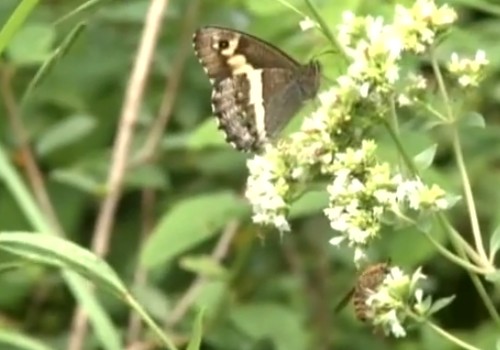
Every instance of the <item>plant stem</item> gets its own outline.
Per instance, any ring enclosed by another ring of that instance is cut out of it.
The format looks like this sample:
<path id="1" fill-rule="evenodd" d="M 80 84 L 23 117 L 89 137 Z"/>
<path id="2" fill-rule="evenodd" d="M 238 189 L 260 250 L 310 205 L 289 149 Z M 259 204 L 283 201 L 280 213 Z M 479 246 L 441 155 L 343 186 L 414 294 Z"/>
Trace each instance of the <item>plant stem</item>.
<path id="1" fill-rule="evenodd" d="M 384 125 L 386 129 L 389 133 L 397 148 L 406 166 L 410 171 L 413 176 L 417 177 L 419 174 L 418 175 L 418 170 L 409 156 L 405 150 L 401 142 L 401 141 L 397 135 L 396 131 L 392 128 L 390 123 L 385 120 L 383 120 Z"/>
<path id="2" fill-rule="evenodd" d="M 462 179 L 465 198 L 467 205 L 476 249 L 483 260 L 483 263 L 487 263 L 488 259 L 484 246 L 477 214 L 472 191 L 468 175 L 466 170 L 463 156 L 460 144 L 459 134 L 456 127 L 454 127 L 453 138 L 453 147 L 456 160 L 460 173 Z"/>
<path id="3" fill-rule="evenodd" d="M 463 349 L 472 350 L 482 350 L 465 342 L 451 334 L 446 331 L 438 326 L 427 320 L 425 320 L 424 323 L 425 324 L 437 333 Z"/>
<path id="4" fill-rule="evenodd" d="M 488 258 L 484 248 L 478 218 L 471 187 L 467 172 L 465 167 L 465 163 L 460 145 L 460 139 L 456 124 L 454 123 L 456 119 L 452 110 L 450 101 L 439 66 L 435 55 L 431 55 L 432 59 L 432 66 L 446 110 L 446 115 L 450 123 L 453 130 L 453 148 L 457 164 L 462 180 L 465 199 L 468 209 L 472 232 L 474 238 L 476 250 L 483 260 L 483 264 L 487 265 Z"/>
<path id="5" fill-rule="evenodd" d="M 460 141 L 457 127 L 453 124 L 453 146 L 457 163 L 462 179 L 466 202 L 468 208 L 471 225 L 477 251 L 481 259 L 480 265 L 488 267 L 490 265 L 483 244 L 476 210 L 473 197 L 469 179 L 467 173 L 460 145 Z M 451 106 L 450 101 L 439 66 L 434 55 L 432 55 L 432 65 L 446 109 L 447 117 L 449 122 L 454 122 L 455 118 Z M 467 271 L 470 277 L 486 307 L 491 316 L 498 325 L 500 325 L 500 317 L 478 277 L 469 270 Z M 457 250 L 458 254 L 464 257 L 465 253 L 462 244 L 453 238 L 452 242 Z"/>

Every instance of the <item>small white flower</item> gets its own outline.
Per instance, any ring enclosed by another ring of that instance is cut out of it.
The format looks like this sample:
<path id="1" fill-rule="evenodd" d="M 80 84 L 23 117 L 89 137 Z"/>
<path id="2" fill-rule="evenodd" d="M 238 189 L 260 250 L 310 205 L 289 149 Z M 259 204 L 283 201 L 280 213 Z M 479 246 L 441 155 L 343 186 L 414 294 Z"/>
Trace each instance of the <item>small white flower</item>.
<path id="1" fill-rule="evenodd" d="M 397 104 L 400 106 L 406 106 L 411 105 L 412 102 L 408 96 L 404 94 L 399 94 L 397 98 Z"/>
<path id="2" fill-rule="evenodd" d="M 370 83 L 366 82 L 360 86 L 359 91 L 361 97 L 366 98 L 368 96 L 370 87 Z"/>
<path id="3" fill-rule="evenodd" d="M 419 304 L 423 302 L 423 296 L 424 298 L 423 290 L 419 288 L 417 290 L 416 288 L 415 295 L 414 293 L 415 297 L 416 303 Z"/>
<path id="4" fill-rule="evenodd" d="M 365 259 L 366 258 L 366 254 L 364 250 L 362 248 L 358 247 L 356 247 L 354 253 L 354 263 L 357 264 L 361 261 Z"/>
<path id="5" fill-rule="evenodd" d="M 309 17 L 307 17 L 305 18 L 299 22 L 299 25 L 302 31 L 305 31 L 313 28 L 318 27 L 318 24 Z"/>
<path id="6" fill-rule="evenodd" d="M 478 50 L 475 55 L 474 59 L 466 58 L 462 58 L 455 52 L 452 53 L 450 60 L 448 64 L 448 70 L 456 76 L 459 84 L 464 87 L 477 86 L 484 70 L 484 67 L 488 65 L 489 63 L 483 50 Z"/>
<path id="7" fill-rule="evenodd" d="M 395 310 L 392 310 L 387 313 L 387 320 L 390 325 L 390 329 L 392 334 L 397 338 L 405 337 L 406 336 L 406 332 L 399 320 L 398 318 Z"/>
<path id="8" fill-rule="evenodd" d="M 391 65 L 391 66 L 387 68 L 386 74 L 386 78 L 388 82 L 392 84 L 396 82 L 399 78 L 399 67 L 396 65 Z"/>
<path id="9" fill-rule="evenodd" d="M 331 245 L 338 246 L 345 240 L 345 237 L 341 236 L 336 236 L 338 237 L 335 237 L 329 240 L 329 242 Z"/>
<path id="10" fill-rule="evenodd" d="M 479 66 L 484 66 L 489 64 L 489 60 L 486 58 L 486 54 L 484 50 L 479 50 L 476 52 L 475 59 L 475 63 Z"/>

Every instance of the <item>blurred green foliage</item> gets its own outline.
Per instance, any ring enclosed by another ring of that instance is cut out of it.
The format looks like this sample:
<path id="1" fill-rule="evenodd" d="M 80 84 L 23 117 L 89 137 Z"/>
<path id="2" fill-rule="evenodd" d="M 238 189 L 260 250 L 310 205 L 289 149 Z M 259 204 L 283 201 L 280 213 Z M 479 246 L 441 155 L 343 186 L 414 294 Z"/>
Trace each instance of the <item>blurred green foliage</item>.
<path id="1" fill-rule="evenodd" d="M 192 309 L 174 325 L 180 340 L 190 336 L 198 307 L 205 308 L 202 349 L 232 350 L 371 349 L 456 349 L 428 330 L 416 330 L 406 339 L 394 341 L 378 337 L 356 320 L 350 308 L 334 315 L 334 307 L 356 280 L 350 254 L 326 244 L 332 233 L 321 211 L 326 199 L 324 192 L 312 192 L 300 199 L 292 210 L 293 232 L 285 237 L 250 223 L 250 210 L 241 194 L 245 187 L 245 156 L 226 145 L 210 114 L 210 84 L 190 50 L 180 66 L 175 63 L 195 28 L 204 24 L 216 24 L 246 31 L 275 44 L 302 61 L 318 55 L 325 68 L 324 75 L 332 80 L 345 66 L 335 55 L 319 55 L 329 48 L 327 40 L 316 33 L 299 31 L 300 16 L 278 1 L 234 0 L 169 1 L 134 137 L 131 158 L 140 150 L 157 115 L 169 82 L 180 77 L 180 83 L 173 93 L 175 98 L 171 116 L 154 159 L 126 172 L 124 193 L 117 212 L 110 251 L 107 259 L 128 287 L 132 288 L 134 271 L 140 266 L 148 273 L 147 283 L 133 290 L 145 308 L 162 324 L 195 278 L 194 271 L 213 278 L 202 287 Z M 111 160 L 111 151 L 128 81 L 150 0 L 106 1 L 49 0 L 39 2 L 11 39 L 7 37 L 1 63 L 1 101 L 4 108 L 0 109 L 0 144 L 26 180 L 26 163 L 19 151 L 20 140 L 12 125 L 12 111 L 7 104 L 13 103 L 44 177 L 49 195 L 67 238 L 83 246 L 89 247 Z M 492 1 L 455 0 L 449 2 L 459 12 L 460 20 L 439 47 L 438 56 L 445 61 L 453 50 L 468 54 L 484 48 L 492 64 L 484 85 L 467 100 L 465 114 L 476 110 L 483 115 L 488 127 L 463 134 L 463 146 L 483 231 L 491 233 L 500 221 L 500 191 L 498 187 L 500 152 L 500 40 L 500 5 Z M 386 232 L 372 252 L 382 260 L 387 258 L 410 271 L 423 264 L 430 292 L 437 296 L 457 295 L 455 302 L 439 314 L 436 322 L 482 349 L 492 349 L 499 332 L 489 318 L 466 273 L 438 255 L 426 239 L 414 229 L 404 228 L 396 232 Z M 72 330 L 71 321 L 75 299 L 57 271 L 29 266 L 0 274 L 0 343 L 23 333 L 41 341 L 50 349 L 63 349 Z M 408 116 L 403 128 L 405 146 L 413 156 L 437 142 L 437 157 L 425 177 L 452 192 L 460 194 L 459 178 L 450 149 L 449 135 L 438 131 L 426 134 L 414 131 L 416 122 Z M 344 11 L 390 17 L 395 2 L 384 0 L 315 0 L 322 16 L 332 28 L 337 25 Z M 0 182 L 0 231 L 34 230 L 12 192 Z M 127 333 L 128 306 L 98 291 L 99 299 L 121 333 Z M 231 222 L 238 222 L 222 266 L 214 266 L 206 257 Z M 465 239 L 470 239 L 469 221 L 461 203 L 449 215 Z M 4 0 L 0 2 L 0 25 L 5 25 L 20 1 Z M 390 159 L 394 154 L 393 146 L 386 135 L 380 135 L 382 156 Z M 191 6 L 199 6 L 196 20 L 190 24 L 186 14 Z M 500 305 L 500 290 L 487 288 L 495 304 Z M 92 332 L 86 343 L 88 349 L 99 348 Z M 34 75 L 50 60 L 51 64 L 33 84 Z M 182 258 L 194 258 L 188 270 L 179 264 Z M 302 0 L 288 2 L 307 13 Z M 18 348 L 43 349 L 42 345 L 29 343 Z M 0 259 L 8 262 L 12 257 L 2 253 Z M 8 94 L 14 95 L 14 102 L 7 101 Z M 143 239 L 143 230 L 152 234 Z"/>

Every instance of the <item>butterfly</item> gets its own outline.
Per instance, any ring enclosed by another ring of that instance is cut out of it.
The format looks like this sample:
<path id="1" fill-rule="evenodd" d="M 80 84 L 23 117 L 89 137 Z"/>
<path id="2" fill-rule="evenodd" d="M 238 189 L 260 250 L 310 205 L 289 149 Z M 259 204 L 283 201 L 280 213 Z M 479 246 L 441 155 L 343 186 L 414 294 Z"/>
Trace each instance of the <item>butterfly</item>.
<path id="1" fill-rule="evenodd" d="M 319 88 L 321 67 L 318 61 L 313 60 L 303 65 L 273 45 L 249 34 L 227 28 L 209 26 L 198 29 L 193 36 L 194 50 L 212 85 L 212 109 L 218 120 L 219 128 L 225 132 L 226 140 L 237 149 L 246 152 L 258 152 L 265 144 L 274 139 L 300 109 L 306 101 L 315 97 Z"/>

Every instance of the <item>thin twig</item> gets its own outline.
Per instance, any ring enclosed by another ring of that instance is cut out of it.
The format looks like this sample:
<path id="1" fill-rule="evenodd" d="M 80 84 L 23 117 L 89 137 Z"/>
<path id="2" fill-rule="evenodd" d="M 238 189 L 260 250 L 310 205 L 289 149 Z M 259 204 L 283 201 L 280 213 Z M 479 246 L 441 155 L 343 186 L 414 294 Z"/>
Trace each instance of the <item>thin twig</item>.
<path id="1" fill-rule="evenodd" d="M 199 292 L 202 288 L 209 280 L 209 279 L 203 276 L 198 276 L 193 282 L 171 312 L 165 323 L 165 329 L 167 330 L 171 328 L 180 320 L 181 320 L 195 300 Z M 237 231 L 240 224 L 238 220 L 233 220 L 227 225 L 211 255 L 212 258 L 217 261 L 221 261 L 227 254 L 231 242 Z"/>
<path id="2" fill-rule="evenodd" d="M 49 220 L 52 228 L 58 236 L 64 235 L 62 227 L 52 204 L 45 185 L 45 181 L 29 143 L 29 137 L 22 119 L 20 111 L 12 90 L 12 82 L 15 71 L 6 67 L 2 67 L 0 81 L 0 91 L 5 105 L 7 118 L 9 122 L 16 142 L 19 146 L 23 163 L 23 169 L 25 169 L 27 177 L 33 191 L 38 204 L 45 215 Z"/>
<path id="3" fill-rule="evenodd" d="M 118 202 L 122 193 L 122 187 L 134 131 L 138 116 L 155 48 L 160 31 L 164 13 L 167 5 L 168 0 L 152 0 L 145 22 L 145 26 L 134 68 L 129 81 L 121 114 L 118 133 L 114 144 L 110 170 L 107 182 L 108 192 L 102 202 L 93 237 L 92 248 L 100 256 L 106 255 L 114 222 L 114 216 Z"/>
<path id="4" fill-rule="evenodd" d="M 33 191 L 36 201 L 44 215 L 48 220 L 52 229 L 56 235 L 61 236 L 65 235 L 61 224 L 52 203 L 45 184 L 45 180 L 41 170 L 38 166 L 36 159 L 30 144 L 26 126 L 24 124 L 20 109 L 14 95 L 12 87 L 12 82 L 16 71 L 7 66 L 3 66 L 0 72 L 0 93 L 6 109 L 6 116 L 10 125 L 15 141 L 18 146 L 23 164 L 22 168 L 25 172 L 29 183 Z M 39 308 L 50 295 L 53 289 L 53 285 L 44 280 L 39 283 L 31 304 L 27 312 L 25 321 L 28 322 L 39 310 Z"/>
<path id="5" fill-rule="evenodd" d="M 114 222 L 116 208 L 122 193 L 122 186 L 134 130 L 141 104 L 154 52 L 162 25 L 165 12 L 168 4 L 168 0 L 151 0 L 145 20 L 145 25 L 135 62 L 126 91 L 120 119 L 119 128 L 113 149 L 110 171 L 107 182 L 108 193 L 102 200 L 92 240 L 92 250 L 99 256 L 105 256 L 107 252 Z M 68 347 L 69 350 L 81 350 L 87 331 L 87 316 L 80 307 L 76 310 L 73 320 L 73 325 Z"/>
<path id="6" fill-rule="evenodd" d="M 200 0 L 192 0 L 188 7 L 183 24 L 178 52 L 172 64 L 172 68 L 166 78 L 166 87 L 163 96 L 158 114 L 151 128 L 143 146 L 138 153 L 138 158 L 130 165 L 132 166 L 146 162 L 153 159 L 158 150 L 159 145 L 171 116 L 179 90 L 182 75 L 186 61 L 191 51 L 191 38 L 197 22 L 196 20 L 198 16 L 200 4 Z"/>
<path id="7" fill-rule="evenodd" d="M 158 151 L 158 147 L 170 118 L 179 91 L 179 87 L 184 67 L 190 51 L 192 33 L 196 24 L 196 20 L 198 16 L 200 0 L 193 0 L 188 7 L 186 13 L 183 27 L 181 31 L 180 47 L 176 56 L 172 64 L 172 68 L 166 79 L 166 86 L 165 90 L 158 114 L 151 128 L 145 143 L 140 152 L 138 161 L 131 165 L 131 166 L 150 161 Z M 142 211 L 143 215 L 143 233 L 141 239 L 141 243 L 145 241 L 147 234 L 153 225 L 153 219 L 151 216 L 154 199 L 154 191 L 146 190 L 143 193 Z M 136 313 L 131 313 L 129 322 L 128 337 L 128 343 L 131 344 L 139 340 L 141 329 L 141 320 Z M 135 271 L 134 285 L 137 289 L 142 285 L 146 284 L 147 279 L 146 272 L 139 268 Z"/>

